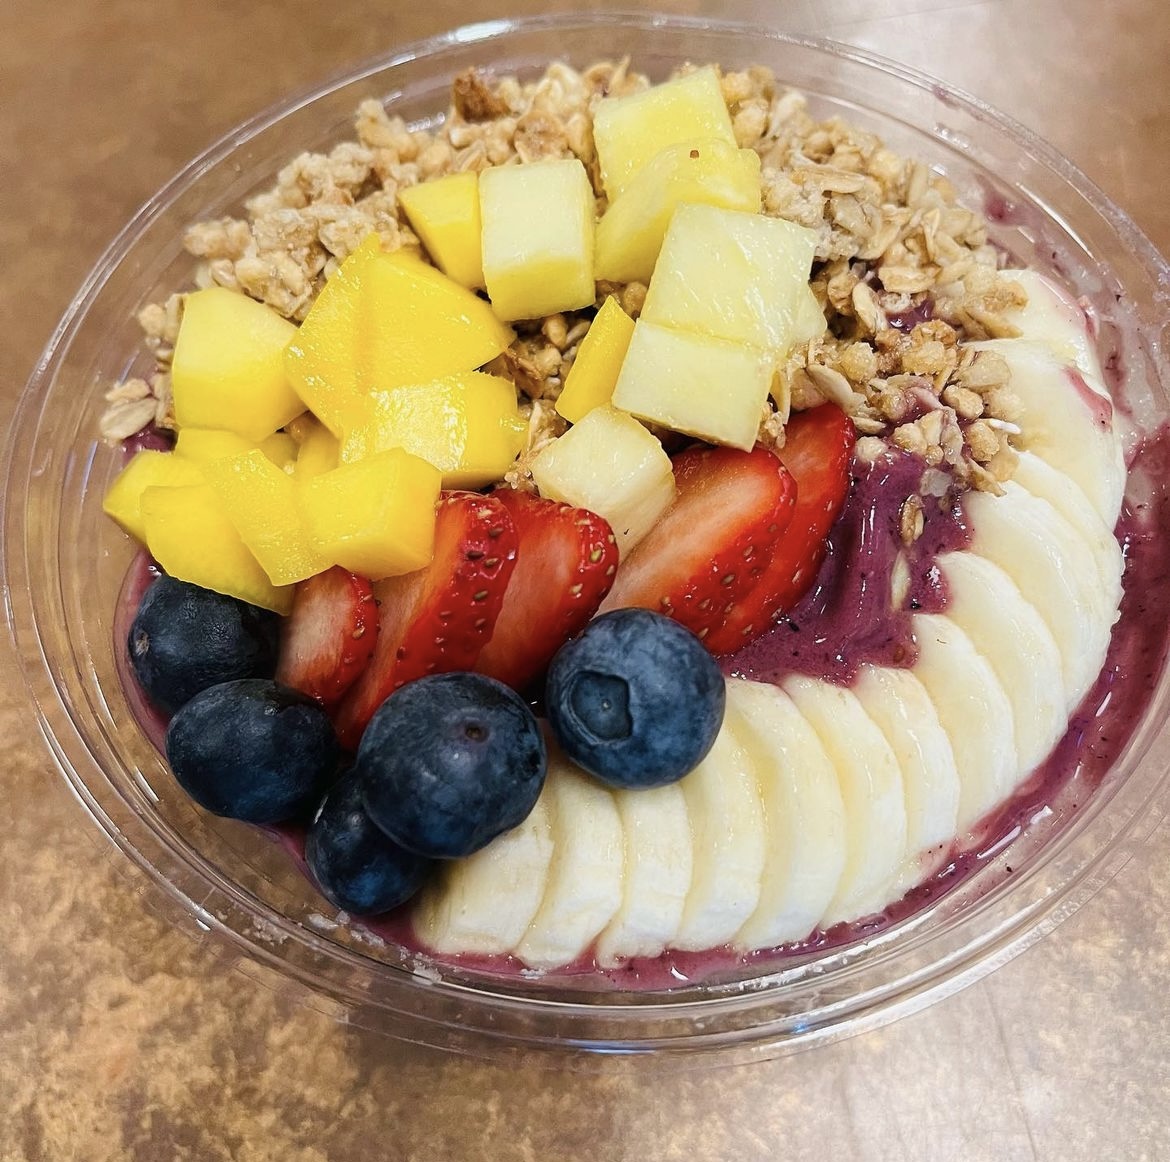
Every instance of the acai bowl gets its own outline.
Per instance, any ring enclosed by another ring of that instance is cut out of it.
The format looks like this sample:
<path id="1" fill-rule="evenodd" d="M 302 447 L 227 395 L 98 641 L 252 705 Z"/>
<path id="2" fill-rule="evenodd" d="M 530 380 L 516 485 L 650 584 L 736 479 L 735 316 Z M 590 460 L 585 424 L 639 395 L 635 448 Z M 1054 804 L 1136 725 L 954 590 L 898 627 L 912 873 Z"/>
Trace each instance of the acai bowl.
<path id="1" fill-rule="evenodd" d="M 411 124 L 433 122 L 447 107 L 452 79 L 473 65 L 493 76 L 536 76 L 555 58 L 583 68 L 598 59 L 629 52 L 634 67 L 662 81 L 683 61 L 718 63 L 725 71 L 760 64 L 806 95 L 819 118 L 836 113 L 881 135 L 890 147 L 944 172 L 964 202 L 989 218 L 993 240 L 1019 264 L 1047 273 L 1091 303 L 1099 320 L 1101 361 L 1112 363 L 1115 391 L 1138 432 L 1153 432 L 1164 414 L 1161 336 L 1166 267 L 1119 212 L 1045 147 L 986 109 L 932 82 L 850 50 L 730 27 L 605 17 L 477 27 L 398 53 L 245 126 L 176 179 L 132 222 L 83 289 L 26 394 L 13 433 L 6 533 L 11 616 L 47 737 L 72 786 L 105 831 L 153 877 L 191 922 L 221 932 L 230 947 L 343 1006 L 353 1019 L 408 1038 L 459 1048 L 534 1044 L 629 1052 L 717 1050 L 743 1056 L 809 1044 L 904 1013 L 969 981 L 1034 938 L 1112 872 L 1157 813 L 1150 807 L 1161 777 L 1157 764 L 1138 763 L 1157 735 L 1165 693 L 1160 678 L 1133 734 L 1093 776 L 1092 796 L 1047 797 L 1024 819 L 1008 845 L 995 847 L 939 899 L 833 945 L 814 944 L 769 964 L 750 958 L 694 982 L 682 971 L 632 987 L 606 979 L 511 973 L 406 954 L 362 924 L 340 922 L 283 850 L 250 827 L 205 814 L 183 796 L 132 714 L 118 674 L 113 616 L 134 546 L 101 515 L 101 500 L 122 462 L 97 436 L 108 384 L 150 370 L 134 317 L 141 308 L 191 285 L 193 262 L 180 243 L 189 224 L 238 212 L 243 200 L 270 187 L 278 170 L 303 149 L 326 149 L 349 136 L 354 109 L 371 96 Z M 1131 502 L 1158 495 L 1160 469 L 1150 455 L 1128 485 Z"/>

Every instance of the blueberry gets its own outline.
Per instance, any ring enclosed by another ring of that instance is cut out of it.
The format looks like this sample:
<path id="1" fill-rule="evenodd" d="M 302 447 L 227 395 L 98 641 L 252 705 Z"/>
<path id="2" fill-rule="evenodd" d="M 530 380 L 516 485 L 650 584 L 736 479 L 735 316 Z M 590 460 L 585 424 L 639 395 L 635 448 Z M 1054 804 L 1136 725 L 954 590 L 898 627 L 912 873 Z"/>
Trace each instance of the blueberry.
<path id="1" fill-rule="evenodd" d="M 579 636 L 562 646 L 549 668 L 546 689 L 547 712 L 553 733 L 568 756 L 580 766 L 613 787 L 646 788 L 676 782 L 696 766 L 712 747 L 723 720 L 726 694 L 724 680 L 715 661 L 695 634 L 671 619 L 645 609 L 620 609 L 594 619 Z"/>
<path id="2" fill-rule="evenodd" d="M 196 695 L 173 716 L 166 734 L 166 754 L 177 781 L 199 804 L 216 814 L 256 823 L 274 823 L 311 810 L 335 773 L 341 751 L 328 716 L 315 700 L 269 679 L 244 679 L 216 685 Z"/>
<path id="3" fill-rule="evenodd" d="M 426 677 L 401 687 L 382 704 L 366 728 L 354 763 L 364 782 L 364 802 L 371 819 L 390 837 L 407 849 L 430 857 L 453 858 L 471 854 L 525 819 L 536 802 L 546 774 L 547 754 L 540 728 L 528 705 L 513 690 L 484 675 L 458 672 Z"/>
<path id="4" fill-rule="evenodd" d="M 404 902 L 418 891 L 432 866 L 432 861 L 401 848 L 372 823 L 364 807 L 360 776 L 351 771 L 328 792 L 308 831 L 305 849 L 306 860 L 322 893 L 339 908 L 358 915 L 385 912 Z"/>
<path id="5" fill-rule="evenodd" d="M 153 703 L 166 713 L 173 713 L 200 691 L 223 682 L 242 678 L 271 677 L 276 668 L 280 616 L 242 601 L 163 575 L 150 586 L 140 604 L 127 639 L 128 656 L 140 685 Z"/>

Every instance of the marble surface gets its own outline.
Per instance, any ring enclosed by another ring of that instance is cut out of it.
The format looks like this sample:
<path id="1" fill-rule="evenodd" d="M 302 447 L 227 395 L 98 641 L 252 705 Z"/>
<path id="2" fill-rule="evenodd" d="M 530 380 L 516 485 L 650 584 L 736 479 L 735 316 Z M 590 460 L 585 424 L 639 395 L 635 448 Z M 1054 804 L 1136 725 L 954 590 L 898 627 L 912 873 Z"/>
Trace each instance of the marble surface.
<path id="1" fill-rule="evenodd" d="M 295 1001 L 233 965 L 213 942 L 199 942 L 170 926 L 141 877 L 96 833 L 55 773 L 35 726 L 7 642 L 0 665 L 4 824 L 0 865 L 0 1160 L 266 1160 L 627 1158 L 640 1160 L 793 1158 L 1137 1161 L 1170 1158 L 1170 829 L 1163 825 L 1110 884 L 1044 941 L 965 992 L 884 1029 L 813 1052 L 753 1066 L 664 1074 L 636 1061 L 612 1061 L 586 1074 L 532 1062 L 501 1066 L 454 1058 L 369 1035 Z M 0 7 L 0 245 L 6 276 L 0 283 L 0 414 L 6 422 L 43 342 L 94 259 L 133 209 L 202 146 L 286 92 L 402 41 L 500 11 L 485 3 L 230 3 L 6 0 Z M 826 33 L 938 73 L 1045 134 L 1134 216 L 1163 252 L 1170 251 L 1170 8 L 1161 0 L 989 0 L 967 3 L 873 0 L 661 4 L 665 9 L 772 20 L 794 30 Z M 515 0 L 512 12 L 562 7 Z"/>

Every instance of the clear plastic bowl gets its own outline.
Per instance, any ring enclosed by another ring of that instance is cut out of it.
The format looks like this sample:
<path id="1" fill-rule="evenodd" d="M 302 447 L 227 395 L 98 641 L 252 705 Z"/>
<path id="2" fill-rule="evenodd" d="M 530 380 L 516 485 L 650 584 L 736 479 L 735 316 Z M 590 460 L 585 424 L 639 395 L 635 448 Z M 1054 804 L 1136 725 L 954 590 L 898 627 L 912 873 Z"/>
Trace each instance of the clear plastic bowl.
<path id="1" fill-rule="evenodd" d="M 193 162 L 143 207 L 115 240 L 71 303 L 23 394 L 9 439 L 4 511 L 5 596 L 9 621 L 42 731 L 61 772 L 93 820 L 151 879 L 185 928 L 217 933 L 229 956 L 347 1020 L 418 1042 L 465 1051 L 506 1052 L 535 1047 L 740 1060 L 803 1048 L 877 1025 L 957 990 L 1016 954 L 1078 906 L 1122 865 L 1159 816 L 1166 769 L 1167 680 L 1164 675 L 1120 758 L 1088 801 L 1075 805 L 1058 796 L 1003 849 L 933 905 L 875 935 L 835 949 L 660 992 L 626 991 L 527 977 L 504 979 L 468 970 L 434 970 L 335 918 L 284 851 L 247 826 L 204 814 L 185 797 L 134 720 L 117 676 L 112 627 L 116 601 L 134 547 L 101 512 L 101 499 L 121 457 L 96 439 L 103 384 L 147 366 L 134 317 L 137 309 L 189 284 L 193 263 L 180 246 L 186 224 L 234 211 L 298 151 L 325 147 L 347 136 L 359 101 L 375 96 L 409 121 L 434 121 L 447 108 L 450 80 L 468 66 L 532 77 L 554 58 L 578 65 L 629 53 L 634 67 L 660 79 L 684 60 L 773 67 L 780 81 L 805 90 L 819 114 L 840 114 L 948 174 L 966 203 L 989 210 L 996 239 L 1021 261 L 1054 274 L 1092 302 L 1116 351 L 1121 393 L 1140 431 L 1153 432 L 1167 418 L 1170 270 L 1125 214 L 1042 141 L 977 101 L 902 66 L 841 46 L 751 27 L 671 17 L 601 14 L 490 22 L 400 49 L 286 102 L 242 126 Z M 1160 489 L 1165 466 L 1158 463 L 1130 489 Z"/>

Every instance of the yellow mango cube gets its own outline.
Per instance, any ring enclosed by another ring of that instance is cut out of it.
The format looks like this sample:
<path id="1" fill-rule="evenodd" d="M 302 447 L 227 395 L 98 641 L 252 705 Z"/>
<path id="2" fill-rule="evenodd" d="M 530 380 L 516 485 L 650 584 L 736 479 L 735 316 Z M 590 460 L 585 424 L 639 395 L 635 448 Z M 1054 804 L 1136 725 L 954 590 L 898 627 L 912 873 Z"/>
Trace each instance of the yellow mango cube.
<path id="1" fill-rule="evenodd" d="M 141 503 L 147 545 L 151 554 L 168 575 L 285 615 L 291 611 L 293 596 L 292 586 L 275 587 L 246 546 L 210 485 L 200 483 L 175 487 L 150 487 L 143 492 Z"/>
<path id="2" fill-rule="evenodd" d="M 215 286 L 187 294 L 172 362 L 172 388 L 177 426 L 230 430 L 255 443 L 287 424 L 306 407 L 284 373 L 284 350 L 297 329 L 273 309 L 240 293 Z"/>
<path id="3" fill-rule="evenodd" d="M 447 275 L 463 286 L 474 289 L 484 286 L 481 251 L 481 221 L 477 172 L 469 171 L 450 174 L 438 179 L 424 182 L 399 190 L 398 199 L 412 228 L 419 237 L 433 261 Z"/>
<path id="4" fill-rule="evenodd" d="M 129 462 L 112 482 L 103 499 L 103 511 L 113 519 L 128 533 L 141 542 L 146 542 L 145 522 L 141 510 L 141 499 L 146 489 L 154 487 L 172 487 L 203 483 L 203 476 L 198 466 L 170 452 L 151 450 L 140 450 Z"/>
<path id="5" fill-rule="evenodd" d="M 817 240 L 815 232 L 785 220 L 706 205 L 679 205 L 668 228 L 640 318 L 646 322 L 683 330 L 693 330 L 719 339 L 748 344 L 772 353 L 777 361 L 786 356 L 800 330 L 796 323 L 800 314 L 807 321 L 808 280 Z"/>
<path id="6" fill-rule="evenodd" d="M 339 463 L 340 443 L 337 437 L 318 421 L 313 420 L 311 425 L 303 425 L 300 430 L 300 441 L 293 473 L 296 481 L 302 483 L 337 467 Z"/>
<path id="7" fill-rule="evenodd" d="M 611 397 L 634 330 L 634 322 L 623 310 L 615 297 L 609 296 L 598 312 L 580 345 L 555 406 L 557 412 L 571 423 L 576 423 L 591 410 L 608 402 Z"/>
<path id="8" fill-rule="evenodd" d="M 297 499 L 297 488 L 292 478 L 271 462 L 259 449 L 243 454 L 212 461 L 203 466 L 203 471 L 231 522 L 272 583 L 278 586 L 297 582 L 322 571 L 333 562 L 323 561 L 312 545 Z"/>
<path id="9" fill-rule="evenodd" d="M 479 183 L 482 224 L 482 260 L 486 289 L 497 317 L 507 320 L 530 319 L 591 305 L 595 299 L 594 272 L 595 199 L 585 168 L 577 158 L 571 158 L 492 168 L 481 173 Z"/>
<path id="10" fill-rule="evenodd" d="M 771 387 L 775 363 L 769 353 L 754 347 L 688 331 L 680 331 L 650 323 L 639 318 L 613 394 L 613 405 L 643 419 L 710 442 L 748 450 L 754 446 L 763 408 Z"/>
<path id="11" fill-rule="evenodd" d="M 612 202 L 596 228 L 595 277 L 616 282 L 650 281 L 673 212 L 682 203 L 700 203 L 753 213 L 760 210 L 761 182 L 761 161 L 755 150 L 739 149 L 716 137 L 679 143 L 662 150 L 639 171 L 622 194 Z"/>
<path id="12" fill-rule="evenodd" d="M 717 138 L 734 147 L 736 143 L 730 115 L 722 94 L 719 76 L 714 66 L 708 66 L 631 96 L 605 98 L 598 103 L 594 116 L 594 137 L 604 188 L 611 202 L 619 197 L 646 164 L 665 147 L 699 138 Z"/>
<path id="13" fill-rule="evenodd" d="M 436 504 L 441 486 L 440 472 L 431 465 L 399 448 L 382 451 L 312 478 L 300 492 L 303 514 L 316 553 L 322 558 L 373 580 L 414 571 L 428 564 L 433 553 Z"/>
<path id="14" fill-rule="evenodd" d="M 277 466 L 288 471 L 296 457 L 296 443 L 287 432 L 277 432 L 257 443 L 229 431 L 197 428 L 186 428 L 179 432 L 175 443 L 174 454 L 194 463 L 206 463 L 213 460 L 250 451 L 257 447 Z"/>
<path id="15" fill-rule="evenodd" d="M 297 443 L 289 433 L 282 431 L 278 431 L 260 442 L 259 449 L 278 467 L 287 473 L 291 473 L 294 467 L 297 456 Z"/>
<path id="16" fill-rule="evenodd" d="M 349 430 L 341 446 L 341 462 L 352 462 L 390 448 L 402 448 L 440 469 L 445 488 L 478 488 L 502 478 L 523 447 L 528 426 L 519 414 L 515 386 L 504 378 L 480 372 L 467 372 L 426 383 L 399 387 L 390 391 L 373 393 L 368 421 Z"/>

